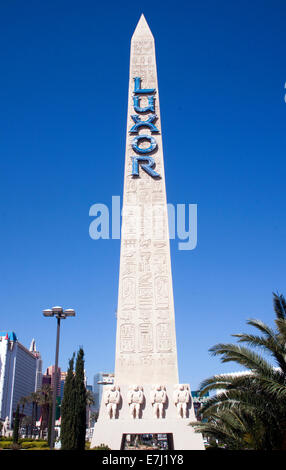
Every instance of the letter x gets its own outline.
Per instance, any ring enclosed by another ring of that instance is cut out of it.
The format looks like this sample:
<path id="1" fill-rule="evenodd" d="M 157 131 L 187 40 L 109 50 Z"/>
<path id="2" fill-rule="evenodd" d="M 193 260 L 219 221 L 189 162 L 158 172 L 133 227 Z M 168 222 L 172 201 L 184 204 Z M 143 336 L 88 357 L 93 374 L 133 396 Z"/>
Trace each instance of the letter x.
<path id="1" fill-rule="evenodd" d="M 158 133 L 159 131 L 159 129 L 152 123 L 157 119 L 157 115 L 156 114 L 152 114 L 147 118 L 149 119 L 145 120 L 142 121 L 138 115 L 131 115 L 131 117 L 133 120 L 135 124 L 132 127 L 129 132 L 132 133 L 138 133 L 138 128 L 142 127 L 146 127 L 146 126 L 150 129 L 152 133 L 154 132 Z"/>

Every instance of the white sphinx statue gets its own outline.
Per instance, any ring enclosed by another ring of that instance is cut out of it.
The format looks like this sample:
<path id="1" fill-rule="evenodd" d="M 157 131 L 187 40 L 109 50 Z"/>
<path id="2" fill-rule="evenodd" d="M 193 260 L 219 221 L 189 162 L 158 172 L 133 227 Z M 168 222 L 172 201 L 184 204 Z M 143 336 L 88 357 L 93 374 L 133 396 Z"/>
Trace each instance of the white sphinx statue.
<path id="1" fill-rule="evenodd" d="M 190 400 L 190 396 L 189 385 L 179 384 L 175 386 L 175 391 L 174 389 L 173 399 L 177 409 L 178 415 L 182 418 L 186 418 L 187 416 L 187 406 Z"/>
<path id="2" fill-rule="evenodd" d="M 104 402 L 106 406 L 108 415 L 110 419 L 115 419 L 116 417 L 117 407 L 120 401 L 120 390 L 119 386 L 113 385 L 112 385 L 108 387 L 109 388 L 105 391 L 104 398 Z"/>
<path id="3" fill-rule="evenodd" d="M 144 398 L 143 387 L 137 385 L 133 385 L 129 387 L 129 391 L 127 397 L 128 402 L 131 415 L 135 420 L 135 418 L 139 419 L 140 411 Z"/>
<path id="4" fill-rule="evenodd" d="M 7 415 L 3 424 L 2 430 L 2 434 L 5 438 L 6 437 L 10 436 L 11 432 L 10 425 L 10 421 L 8 416 Z"/>
<path id="5" fill-rule="evenodd" d="M 156 418 L 163 418 L 164 404 L 166 403 L 167 397 L 166 390 L 164 386 L 162 385 L 156 385 L 152 387 L 151 396 L 151 402 L 153 407 L 153 411 Z"/>

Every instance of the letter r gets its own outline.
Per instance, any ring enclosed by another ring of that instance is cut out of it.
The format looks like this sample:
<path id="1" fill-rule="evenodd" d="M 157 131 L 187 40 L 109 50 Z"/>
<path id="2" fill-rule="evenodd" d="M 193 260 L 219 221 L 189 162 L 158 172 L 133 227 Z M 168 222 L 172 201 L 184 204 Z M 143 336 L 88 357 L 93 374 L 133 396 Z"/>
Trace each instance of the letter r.
<path id="1" fill-rule="evenodd" d="M 139 162 L 148 162 L 146 165 L 146 163 L 141 165 L 142 169 L 148 174 L 153 177 L 160 177 L 160 175 L 152 168 L 155 166 L 155 162 L 153 158 L 149 156 L 133 156 L 132 159 L 132 176 L 139 176 Z"/>

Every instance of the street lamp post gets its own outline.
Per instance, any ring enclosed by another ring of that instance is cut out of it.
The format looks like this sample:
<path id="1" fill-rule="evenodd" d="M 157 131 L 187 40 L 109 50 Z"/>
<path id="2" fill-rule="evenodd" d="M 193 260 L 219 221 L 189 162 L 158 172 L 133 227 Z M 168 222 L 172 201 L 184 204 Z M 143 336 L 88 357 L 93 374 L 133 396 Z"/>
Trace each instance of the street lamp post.
<path id="1" fill-rule="evenodd" d="M 60 329 L 60 324 L 61 320 L 66 318 L 70 316 L 75 316 L 75 312 L 73 309 L 69 309 L 63 310 L 63 307 L 56 306 L 51 309 L 47 309 L 43 310 L 43 315 L 46 317 L 51 317 L 55 316 L 57 319 L 57 329 L 56 342 L 55 365 L 55 377 L 53 391 L 52 415 L 52 420 L 50 442 L 50 449 L 54 448 L 55 424 L 56 399 L 58 383 L 58 363 L 59 351 Z"/>

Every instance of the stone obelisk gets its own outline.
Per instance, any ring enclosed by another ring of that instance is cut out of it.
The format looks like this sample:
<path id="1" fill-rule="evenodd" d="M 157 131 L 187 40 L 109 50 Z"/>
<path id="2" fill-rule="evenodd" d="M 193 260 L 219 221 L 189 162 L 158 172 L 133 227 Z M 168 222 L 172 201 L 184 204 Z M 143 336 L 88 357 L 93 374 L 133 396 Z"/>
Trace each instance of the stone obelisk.
<path id="1" fill-rule="evenodd" d="M 162 433 L 168 435 L 169 446 L 176 449 L 204 449 L 202 437 L 194 433 L 193 428 L 187 424 L 195 419 L 194 410 L 192 405 L 189 384 L 179 384 L 178 373 L 173 294 L 165 181 L 160 112 L 154 39 L 143 14 L 132 37 L 131 47 L 126 146 L 123 203 L 119 283 L 117 317 L 117 325 L 114 386 L 104 390 L 98 422 L 96 424 L 91 446 L 106 444 L 112 449 L 122 449 L 126 435 Z"/>

